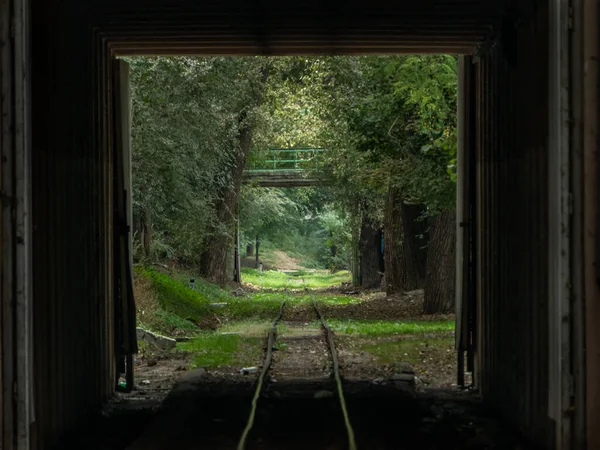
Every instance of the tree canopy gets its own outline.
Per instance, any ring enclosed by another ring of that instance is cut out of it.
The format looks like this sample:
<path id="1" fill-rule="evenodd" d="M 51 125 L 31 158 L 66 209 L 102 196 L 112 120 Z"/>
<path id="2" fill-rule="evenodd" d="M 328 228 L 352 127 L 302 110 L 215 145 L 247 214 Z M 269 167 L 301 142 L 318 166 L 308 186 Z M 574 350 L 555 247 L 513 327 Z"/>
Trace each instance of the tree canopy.
<path id="1" fill-rule="evenodd" d="M 247 244 L 259 238 L 293 250 L 308 253 L 314 266 L 334 268 L 360 266 L 360 254 L 366 262 L 367 253 L 359 252 L 361 237 L 382 231 L 401 252 L 409 249 L 408 234 L 418 234 L 414 246 L 415 262 L 429 245 L 429 232 L 440 213 L 454 210 L 455 192 L 457 58 L 451 55 L 407 55 L 356 57 L 210 57 L 130 58 L 133 114 L 133 200 L 137 259 L 175 258 L 184 263 L 201 267 L 220 247 L 225 249 L 220 262 L 207 271 L 223 272 L 232 246 L 235 218 L 239 217 L 242 240 Z M 260 161 L 271 147 L 318 147 L 326 149 L 319 175 L 331 181 L 328 187 L 280 189 L 241 185 L 241 171 L 248 161 Z M 404 213 L 404 226 L 400 232 L 397 225 Z M 414 256 L 397 256 L 407 262 Z"/>

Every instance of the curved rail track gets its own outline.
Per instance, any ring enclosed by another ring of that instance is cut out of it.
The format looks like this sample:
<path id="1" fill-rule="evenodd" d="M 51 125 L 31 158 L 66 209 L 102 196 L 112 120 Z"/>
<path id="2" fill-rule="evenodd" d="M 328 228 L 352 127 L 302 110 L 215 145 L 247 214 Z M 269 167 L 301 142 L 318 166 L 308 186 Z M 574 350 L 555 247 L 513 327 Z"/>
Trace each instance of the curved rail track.
<path id="1" fill-rule="evenodd" d="M 246 446 L 249 435 L 254 425 L 259 399 L 263 390 L 266 376 L 271 366 L 274 345 L 277 334 L 277 327 L 282 318 L 288 294 L 288 290 L 286 287 L 286 300 L 283 301 L 280 307 L 279 313 L 272 323 L 268 336 L 263 367 L 258 379 L 257 385 L 252 400 L 251 409 L 248 420 L 238 444 L 237 450 L 246 450 Z M 330 355 L 333 365 L 333 376 L 336 386 L 340 408 L 342 413 L 347 434 L 349 450 L 357 450 L 353 429 L 350 420 L 345 400 L 337 352 L 332 331 L 318 307 L 314 297 L 312 298 L 313 307 L 324 332 Z"/>

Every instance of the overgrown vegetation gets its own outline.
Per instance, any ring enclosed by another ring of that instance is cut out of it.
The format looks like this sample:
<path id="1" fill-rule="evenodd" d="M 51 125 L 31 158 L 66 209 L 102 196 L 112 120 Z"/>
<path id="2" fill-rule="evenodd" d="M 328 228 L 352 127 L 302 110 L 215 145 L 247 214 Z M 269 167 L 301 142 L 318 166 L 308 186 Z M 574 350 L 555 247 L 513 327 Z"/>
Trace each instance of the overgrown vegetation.
<path id="1" fill-rule="evenodd" d="M 256 286 L 264 288 L 280 289 L 291 288 L 289 289 L 308 288 L 324 288 L 342 284 L 350 281 L 350 275 L 348 271 L 338 271 L 334 273 L 314 272 L 308 272 L 303 270 L 299 270 L 288 273 L 286 272 L 273 271 L 259 272 L 258 270 L 246 268 L 242 269 L 243 279 L 246 282 Z"/>
<path id="2" fill-rule="evenodd" d="M 189 341 L 177 343 L 176 358 L 187 355 L 191 367 L 200 367 L 213 370 L 261 366 L 265 341 L 273 317 L 277 316 L 282 301 L 286 299 L 286 319 L 296 320 L 296 325 L 290 327 L 285 321 L 279 324 L 276 348 L 284 354 L 293 335 L 320 334 L 320 322 L 316 321 L 312 305 L 315 299 L 323 311 L 327 311 L 327 320 L 342 347 L 368 356 L 377 364 L 391 367 L 398 362 L 408 362 L 416 368 L 426 384 L 434 359 L 442 361 L 447 378 L 452 376 L 452 367 L 447 368 L 447 361 L 452 358 L 454 322 L 450 320 L 384 320 L 346 319 L 335 312 L 349 306 L 372 305 L 368 297 L 345 295 L 340 292 L 306 291 L 302 284 L 296 289 L 252 292 L 239 297 L 212 283 L 196 278 L 193 290 L 189 285 L 191 274 L 175 271 L 168 273 L 161 269 L 137 267 L 135 273 L 135 286 L 139 323 L 145 328 L 171 336 L 185 336 Z M 332 285 L 348 278 L 348 273 L 333 275 L 325 273 L 300 271 L 290 274 L 268 271 L 261 274 L 251 268 L 245 275 L 261 276 L 265 285 L 276 286 L 290 278 L 313 280 L 320 284 Z"/>
<path id="3" fill-rule="evenodd" d="M 240 367 L 256 365 L 260 363 L 264 341 L 263 337 L 243 337 L 238 335 L 214 333 L 208 333 L 196 336 L 193 340 L 178 345 L 179 349 L 193 353 L 194 357 L 192 366 L 196 367 L 213 368 L 227 366 L 235 366 Z"/>
<path id="4" fill-rule="evenodd" d="M 141 326 L 154 331 L 170 335 L 187 335 L 199 332 L 204 329 L 228 324 L 235 321 L 263 319 L 270 320 L 275 316 L 285 296 L 285 292 L 265 292 L 249 293 L 242 297 L 237 297 L 222 289 L 217 285 L 201 279 L 195 279 L 194 290 L 189 287 L 189 277 L 185 274 L 179 273 L 174 277 L 154 269 L 144 268 L 137 268 L 135 280 L 136 288 L 136 301 L 138 309 L 138 320 Z M 353 301 L 352 297 L 340 295 L 324 295 L 317 298 L 321 304 L 347 304 Z M 345 275 L 310 274 L 315 276 L 315 284 L 331 286 Z M 287 300 L 290 305 L 305 305 L 310 308 L 314 295 L 308 294 L 291 296 Z M 277 287 L 282 281 L 280 277 L 270 278 L 275 272 L 263 274 L 265 284 Z M 303 284 L 294 287 L 303 289 Z M 311 278 L 307 278 L 307 282 L 311 283 Z"/>
<path id="5" fill-rule="evenodd" d="M 341 334 L 358 334 L 370 336 L 388 335 L 392 334 L 397 335 L 401 335 L 406 334 L 415 335 L 431 333 L 450 332 L 454 331 L 455 324 L 453 320 L 443 321 L 393 321 L 355 320 L 351 319 L 345 320 L 334 320 L 327 321 L 334 331 Z"/>
<path id="6" fill-rule="evenodd" d="M 448 55 L 408 55 L 384 57 L 210 57 L 130 58 L 133 111 L 133 202 L 136 261 L 146 264 L 161 261 L 180 264 L 223 287 L 232 276 L 235 226 L 239 218 L 242 251 L 249 259 L 264 250 L 285 252 L 305 269 L 351 270 L 353 283 L 367 288 L 379 287 L 383 270 L 388 294 L 424 288 L 427 313 L 448 312 L 453 309 L 454 271 L 454 218 L 456 135 L 456 57 Z M 269 148 L 325 148 L 316 176 L 328 179 L 328 186 L 292 189 L 261 188 L 242 184 L 242 173 L 248 162 L 262 161 Z M 183 309 L 193 318 L 206 314 L 206 304 L 183 296 Z M 173 302 L 161 299 L 161 314 L 173 315 Z M 383 233 L 385 265 L 380 250 Z"/>

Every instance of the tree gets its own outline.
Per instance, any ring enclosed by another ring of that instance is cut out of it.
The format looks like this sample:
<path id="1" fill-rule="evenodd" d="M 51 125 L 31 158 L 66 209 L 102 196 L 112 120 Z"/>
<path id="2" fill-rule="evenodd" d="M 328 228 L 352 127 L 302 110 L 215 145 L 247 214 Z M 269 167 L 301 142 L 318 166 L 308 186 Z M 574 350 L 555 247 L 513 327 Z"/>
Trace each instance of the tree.
<path id="1" fill-rule="evenodd" d="M 237 121 L 238 137 L 234 153 L 227 166 L 229 170 L 227 174 L 228 183 L 222 187 L 216 209 L 217 224 L 207 238 L 200 261 L 200 274 L 209 280 L 224 285 L 227 280 L 226 270 L 228 258 L 233 239 L 232 227 L 237 216 L 237 203 L 243 174 L 251 147 L 256 124 L 252 116 L 256 109 L 262 104 L 265 87 L 269 74 L 269 68 L 267 60 L 261 59 L 260 65 L 252 64 L 255 60 L 250 60 L 249 64 L 244 64 L 244 76 L 252 77 L 252 70 L 259 72 L 255 76 L 256 80 L 250 79 L 250 90 L 240 103 Z"/>
<path id="2" fill-rule="evenodd" d="M 363 288 L 376 288 L 380 286 L 379 261 L 378 246 L 380 245 L 378 231 L 379 227 L 376 221 L 366 214 L 363 217 L 360 235 L 360 283 Z"/>
<path id="3" fill-rule="evenodd" d="M 445 275 L 454 261 L 446 244 L 454 238 L 450 217 L 454 208 L 456 137 L 456 58 L 446 55 L 412 55 L 387 57 L 181 58 L 132 58 L 134 208 L 137 257 L 149 259 L 170 258 L 196 265 L 205 277 L 224 284 L 233 238 L 233 226 L 239 214 L 244 243 L 254 242 L 259 235 L 266 246 L 273 242 L 310 256 L 308 264 L 353 268 L 354 282 L 361 278 L 366 286 L 378 285 L 377 232 L 382 223 L 385 230 L 385 267 L 388 293 L 425 287 L 428 312 L 448 303 L 452 287 Z M 326 147 L 321 174 L 334 182 L 329 189 L 265 190 L 239 185 L 247 159 L 258 160 L 272 146 Z"/>
<path id="4" fill-rule="evenodd" d="M 446 209 L 433 219 L 434 223 L 431 242 L 429 249 L 427 275 L 425 291 L 425 301 L 424 310 L 425 314 L 449 313 L 454 311 L 456 266 L 454 262 L 455 258 L 456 228 L 455 221 L 456 217 L 454 209 Z"/>
<path id="5" fill-rule="evenodd" d="M 134 223 L 140 224 L 134 234 L 146 258 L 153 259 L 175 256 L 185 262 L 197 262 L 204 238 L 214 213 L 214 200 L 222 181 L 219 174 L 221 165 L 231 154 L 232 143 L 231 122 L 231 89 L 218 75 L 226 61 L 222 58 L 145 58 L 130 58 L 133 114 L 132 136 L 133 203 Z"/>
<path id="6" fill-rule="evenodd" d="M 388 295 L 410 291 L 421 287 L 421 281 L 417 266 L 415 259 L 411 253 L 411 246 L 406 244 L 405 240 L 407 237 L 412 238 L 404 229 L 403 210 L 403 201 L 397 190 L 391 187 L 388 193 L 385 215 L 384 229 L 385 235 L 385 250 L 384 254 L 385 262 L 386 291 Z"/>
<path id="7" fill-rule="evenodd" d="M 332 146 L 342 149 L 332 157 L 330 173 L 339 181 L 341 196 L 346 195 L 349 184 L 358 193 L 368 191 L 372 196 L 375 192 L 387 199 L 384 209 L 386 280 L 388 294 L 425 287 L 427 301 L 434 305 L 445 303 L 437 296 L 454 288 L 430 290 L 434 287 L 426 282 L 427 274 L 442 272 L 455 262 L 442 253 L 436 253 L 447 243 L 436 240 L 453 239 L 453 235 L 439 226 L 448 226 L 448 219 L 436 222 L 436 232 L 429 233 L 427 218 L 453 207 L 455 199 L 455 179 L 456 131 L 455 127 L 457 74 L 455 57 L 446 55 L 412 55 L 396 57 L 373 57 L 359 58 L 332 65 L 330 75 L 343 87 L 330 97 L 331 110 L 330 116 L 343 123 L 332 134 Z"/>
<path id="8" fill-rule="evenodd" d="M 454 308 L 455 294 L 455 258 L 456 230 L 454 205 L 455 201 L 455 189 L 456 125 L 455 127 L 457 72 L 456 59 L 446 54 L 426 57 L 411 56 L 405 59 L 397 71 L 396 93 L 404 97 L 406 105 L 411 107 L 412 113 L 419 135 L 428 140 L 421 148 L 421 158 L 416 167 L 421 174 L 419 186 L 421 193 L 419 200 L 427 204 L 432 223 L 427 258 L 427 274 L 425 284 L 425 294 L 424 313 L 452 312 Z"/>

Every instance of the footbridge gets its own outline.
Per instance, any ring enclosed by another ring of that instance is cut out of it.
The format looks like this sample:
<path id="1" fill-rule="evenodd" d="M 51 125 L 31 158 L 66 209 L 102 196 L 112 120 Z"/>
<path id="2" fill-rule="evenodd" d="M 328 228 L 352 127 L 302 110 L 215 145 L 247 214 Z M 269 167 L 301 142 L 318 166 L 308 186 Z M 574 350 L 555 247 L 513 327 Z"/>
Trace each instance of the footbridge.
<path id="1" fill-rule="evenodd" d="M 302 187 L 328 184 L 328 180 L 321 176 L 323 148 L 274 148 L 268 150 L 267 157 L 252 164 L 243 172 L 243 183 L 253 183 L 261 187 Z"/>

